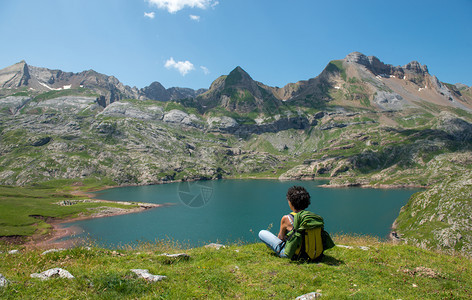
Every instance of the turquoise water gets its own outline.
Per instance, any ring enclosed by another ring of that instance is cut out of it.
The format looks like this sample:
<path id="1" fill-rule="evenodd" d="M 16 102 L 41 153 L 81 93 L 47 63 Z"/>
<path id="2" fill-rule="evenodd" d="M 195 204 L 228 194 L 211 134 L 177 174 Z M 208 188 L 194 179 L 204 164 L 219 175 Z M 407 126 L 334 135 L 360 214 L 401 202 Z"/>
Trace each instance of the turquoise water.
<path id="1" fill-rule="evenodd" d="M 119 201 L 134 201 L 164 204 L 169 206 L 155 208 L 139 213 L 80 221 L 68 224 L 68 226 L 78 226 L 84 230 L 80 237 L 88 236 L 104 246 L 118 246 L 143 241 L 154 241 L 158 239 L 170 239 L 195 246 L 211 242 L 227 243 L 237 241 L 256 242 L 258 230 L 271 228 L 272 233 L 277 233 L 282 215 L 290 212 L 285 196 L 288 188 L 294 185 L 304 186 L 311 195 L 312 203 L 308 209 L 325 218 L 325 229 L 331 233 L 345 233 L 376 236 L 382 238 L 387 238 L 392 223 L 398 215 L 400 209 L 417 190 L 411 189 L 384 190 L 380 189 L 348 188 L 327 189 L 318 187 L 324 182 L 316 181 L 239 180 L 220 180 L 191 183 L 176 183 L 161 185 L 114 188 L 97 193 L 97 198 Z"/>

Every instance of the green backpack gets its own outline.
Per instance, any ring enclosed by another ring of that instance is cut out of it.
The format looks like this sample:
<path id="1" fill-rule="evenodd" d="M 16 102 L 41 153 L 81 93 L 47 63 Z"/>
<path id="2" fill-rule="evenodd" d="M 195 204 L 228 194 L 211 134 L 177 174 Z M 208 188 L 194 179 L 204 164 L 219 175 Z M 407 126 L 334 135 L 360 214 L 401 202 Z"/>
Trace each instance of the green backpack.
<path id="1" fill-rule="evenodd" d="M 324 221 L 322 217 L 311 212 L 303 210 L 297 213 L 291 213 L 294 217 L 293 230 L 288 233 L 284 252 L 287 257 L 293 260 L 308 260 L 315 261 L 321 259 L 324 251 L 331 248 L 335 245 L 328 233 L 324 229 Z"/>

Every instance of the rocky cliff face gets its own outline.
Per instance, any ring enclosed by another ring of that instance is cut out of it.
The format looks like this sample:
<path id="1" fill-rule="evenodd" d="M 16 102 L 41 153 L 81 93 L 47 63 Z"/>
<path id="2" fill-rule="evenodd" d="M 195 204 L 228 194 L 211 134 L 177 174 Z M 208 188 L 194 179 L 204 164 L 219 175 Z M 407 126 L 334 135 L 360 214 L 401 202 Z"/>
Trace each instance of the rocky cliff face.
<path id="1" fill-rule="evenodd" d="M 451 251 L 457 251 L 472 257 L 472 220 L 470 216 L 472 213 L 472 201 L 470 192 L 472 188 L 472 174 L 469 169 L 468 171 L 446 179 L 442 182 L 421 193 L 415 194 L 411 199 L 408 204 L 403 207 L 394 225 L 394 229 L 400 239 L 408 243 L 424 248 Z M 469 156 L 468 165 L 472 163 Z"/>
<path id="2" fill-rule="evenodd" d="M 21 60 L 21 62 L 0 70 L 0 88 L 5 89 L 10 89 L 19 87 L 27 85 L 30 78 L 29 71 L 25 62 Z"/>

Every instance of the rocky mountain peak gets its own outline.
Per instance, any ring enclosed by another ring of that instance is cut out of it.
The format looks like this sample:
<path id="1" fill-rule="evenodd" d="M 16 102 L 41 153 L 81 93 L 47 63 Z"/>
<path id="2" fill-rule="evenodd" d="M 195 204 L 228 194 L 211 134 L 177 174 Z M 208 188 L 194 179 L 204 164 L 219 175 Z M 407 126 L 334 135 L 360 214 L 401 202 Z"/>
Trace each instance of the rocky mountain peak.
<path id="1" fill-rule="evenodd" d="M 405 69 L 411 71 L 415 73 L 424 75 L 428 73 L 428 69 L 426 65 L 422 65 L 418 62 L 417 61 L 413 61 L 409 63 L 406 65 L 402 67 Z"/>
<path id="2" fill-rule="evenodd" d="M 349 63 L 356 63 L 364 65 L 368 65 L 369 63 L 367 56 L 359 52 L 351 52 L 353 53 L 349 53 L 345 58 L 345 61 Z"/>
<path id="3" fill-rule="evenodd" d="M 167 90 L 159 82 L 155 81 L 148 86 L 142 89 L 142 91 L 148 98 L 158 100 L 165 100 L 165 101 L 169 99 L 169 96 Z"/>
<path id="4" fill-rule="evenodd" d="M 377 75 L 378 74 L 390 74 L 394 68 L 390 65 L 387 65 L 380 61 L 377 57 L 373 56 L 367 56 L 359 52 L 352 52 L 345 57 L 345 62 L 353 64 L 359 64 L 364 66 L 373 73 Z"/>
<path id="5" fill-rule="evenodd" d="M 197 101 L 203 110 L 208 110 L 220 105 L 226 110 L 241 113 L 246 113 L 254 111 L 264 112 L 268 111 L 267 107 L 278 107 L 281 103 L 274 95 L 270 89 L 261 83 L 254 80 L 251 77 L 245 70 L 238 66 L 225 76 L 221 76 L 213 82 L 209 90 L 205 93 L 197 97 Z"/>
<path id="6" fill-rule="evenodd" d="M 27 85 L 29 80 L 31 76 L 30 75 L 28 65 L 23 59 L 22 61 L 1 70 L 0 71 L 0 88 L 14 88 L 22 86 Z"/>
<path id="7" fill-rule="evenodd" d="M 239 66 L 236 67 L 236 68 L 232 70 L 226 78 L 225 81 L 226 86 L 231 85 L 237 85 L 235 86 L 243 85 L 247 85 L 247 84 L 252 82 L 253 80 L 248 73 Z"/>

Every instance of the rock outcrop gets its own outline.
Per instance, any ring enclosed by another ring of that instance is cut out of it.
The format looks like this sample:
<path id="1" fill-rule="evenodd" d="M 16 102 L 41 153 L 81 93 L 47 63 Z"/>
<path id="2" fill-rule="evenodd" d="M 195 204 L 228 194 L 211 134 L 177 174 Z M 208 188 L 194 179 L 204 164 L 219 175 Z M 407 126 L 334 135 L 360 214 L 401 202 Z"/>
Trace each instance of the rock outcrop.
<path id="1" fill-rule="evenodd" d="M 162 107 L 158 105 L 134 105 L 129 102 L 116 102 L 107 106 L 100 114 L 104 116 L 112 116 L 117 117 L 132 118 L 142 120 L 161 120 L 164 116 Z"/>
<path id="2" fill-rule="evenodd" d="M 148 270 L 146 269 L 131 269 L 131 272 L 135 273 L 137 276 L 151 282 L 163 281 L 162 280 L 167 278 L 166 276 L 160 275 L 156 275 L 150 274 Z"/>
<path id="3" fill-rule="evenodd" d="M 4 114 L 13 115 L 18 114 L 22 108 L 32 100 L 32 98 L 31 97 L 23 96 L 7 96 L 9 97 L 1 98 L 0 101 L 0 114 Z"/>
<path id="4" fill-rule="evenodd" d="M 472 174 L 471 171 L 446 179 L 442 182 L 423 192 L 415 194 L 410 200 L 408 204 L 404 206 L 394 224 L 394 230 L 401 239 L 407 243 L 415 245 L 423 248 L 436 249 L 446 251 L 457 251 L 472 257 L 472 221 L 470 217 L 472 213 L 472 199 L 470 191 L 472 190 Z"/>
<path id="5" fill-rule="evenodd" d="M 69 272 L 61 268 L 53 268 L 40 273 L 34 273 L 29 276 L 32 278 L 37 278 L 43 280 L 48 280 L 48 279 L 57 277 L 60 278 L 72 279 L 75 277 Z"/>
<path id="6" fill-rule="evenodd" d="M 27 85 L 30 78 L 28 67 L 25 61 L 20 62 L 13 65 L 0 70 L 0 88 L 7 89 L 15 88 Z"/>
<path id="7" fill-rule="evenodd" d="M 172 110 L 164 114 L 163 121 L 168 123 L 172 123 L 181 124 L 189 126 L 199 127 L 200 120 L 193 114 L 188 114 L 182 111 L 175 109 Z"/>
<path id="8" fill-rule="evenodd" d="M 0 287 L 6 287 L 9 283 L 9 282 L 1 273 L 0 275 Z"/>
<path id="9" fill-rule="evenodd" d="M 27 110 L 31 110 L 38 109 L 43 112 L 50 111 L 54 111 L 72 113 L 77 114 L 82 112 L 86 110 L 92 111 L 100 111 L 101 109 L 97 102 L 97 98 L 92 97 L 65 96 L 36 102 L 37 101 L 32 102 L 28 105 Z"/>

